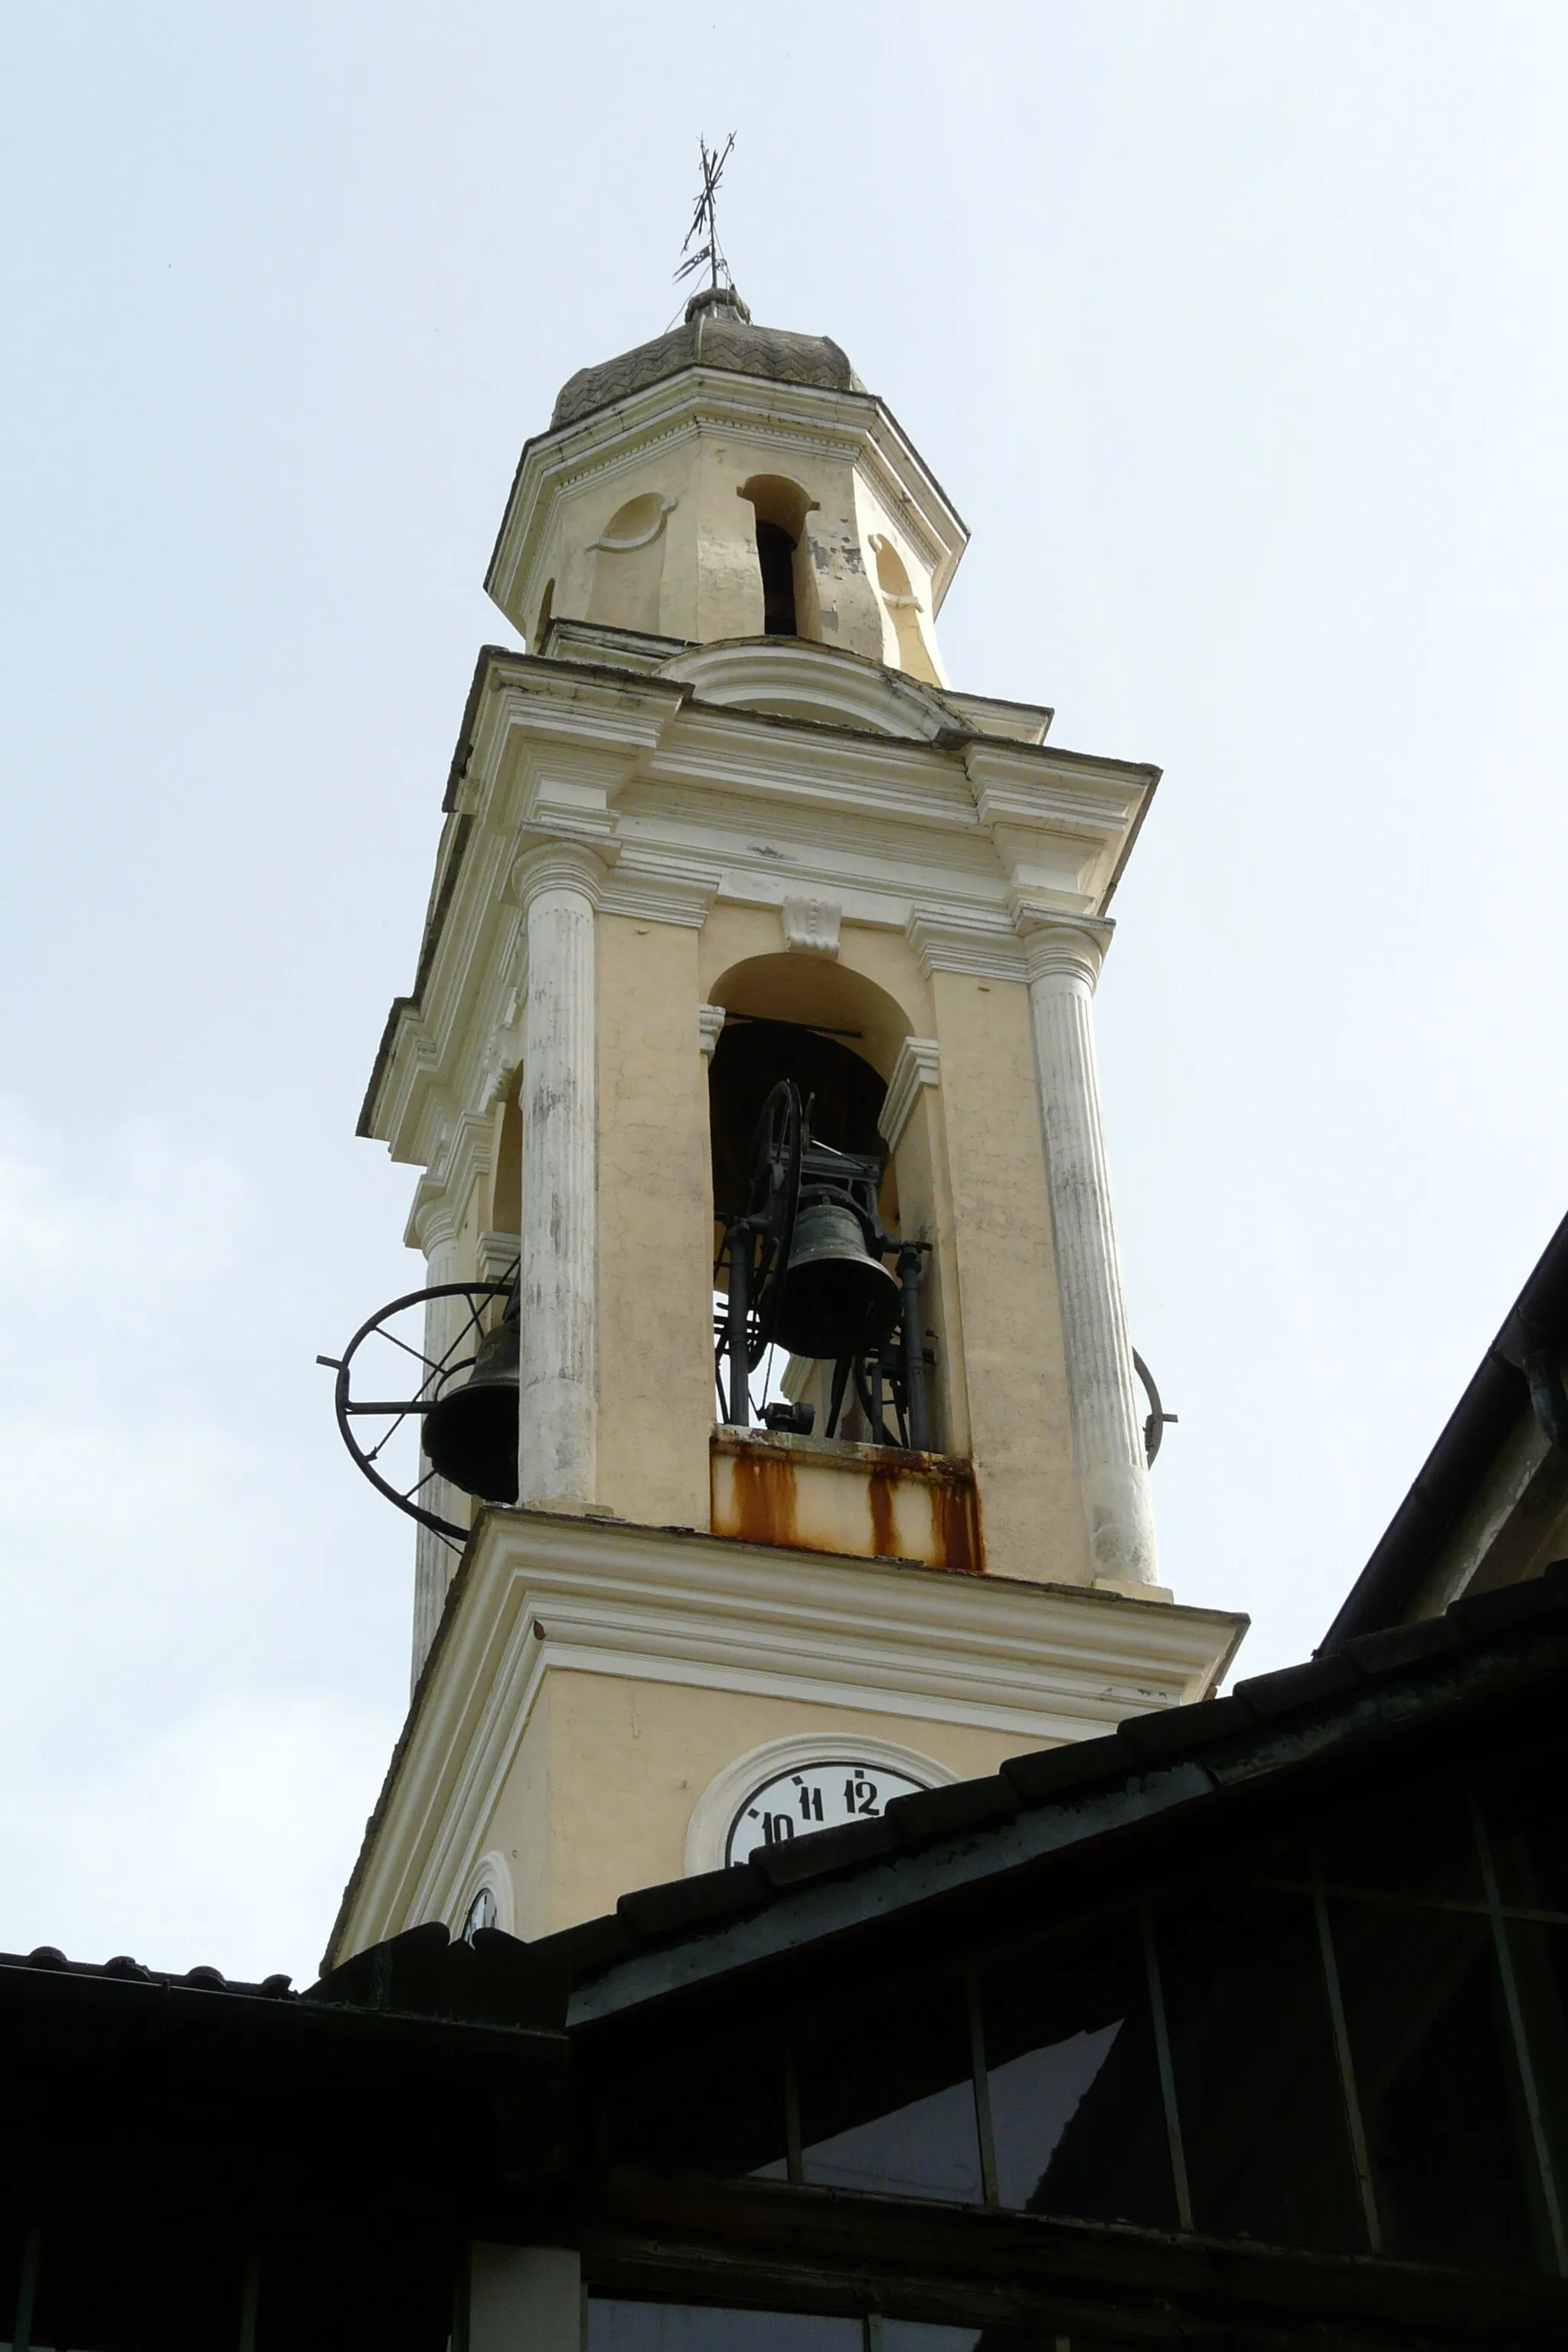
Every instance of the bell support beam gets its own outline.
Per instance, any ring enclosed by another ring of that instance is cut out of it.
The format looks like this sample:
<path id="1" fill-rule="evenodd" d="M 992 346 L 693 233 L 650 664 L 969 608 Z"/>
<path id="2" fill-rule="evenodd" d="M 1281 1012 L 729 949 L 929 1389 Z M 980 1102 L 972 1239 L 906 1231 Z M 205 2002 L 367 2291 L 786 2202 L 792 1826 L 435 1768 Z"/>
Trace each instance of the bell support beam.
<path id="1" fill-rule="evenodd" d="M 519 1501 L 525 1505 L 581 1507 L 595 1500 L 596 1439 L 596 1275 L 597 1110 L 595 924 L 603 863 L 591 850 L 575 845 L 546 844 L 520 858 L 511 877 L 527 929 L 529 982 L 522 1084 Z"/>
<path id="2" fill-rule="evenodd" d="M 1034 1045 L 1053 1229 L 1075 1460 L 1081 1488 L 1095 1582 L 1110 1586 L 1155 1587 L 1158 1578 L 1142 1418 L 1121 1274 L 1101 1119 L 1092 1023 L 1093 998 L 1110 926 L 1100 921 L 1066 919 L 1041 923 L 1026 939 Z"/>

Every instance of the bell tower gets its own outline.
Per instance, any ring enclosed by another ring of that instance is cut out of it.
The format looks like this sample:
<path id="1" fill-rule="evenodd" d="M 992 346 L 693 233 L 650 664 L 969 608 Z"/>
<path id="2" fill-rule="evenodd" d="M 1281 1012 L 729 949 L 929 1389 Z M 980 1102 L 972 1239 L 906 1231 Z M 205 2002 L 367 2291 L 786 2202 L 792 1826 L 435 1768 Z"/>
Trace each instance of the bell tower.
<path id="1" fill-rule="evenodd" d="M 482 651 L 459 730 L 414 992 L 393 1004 L 360 1125 L 418 1173 L 407 1238 L 427 1261 L 416 1394 L 366 1394 L 361 1333 L 339 1370 L 339 1414 L 384 1493 L 397 1484 L 357 1436 L 379 1406 L 417 1423 L 415 1695 L 332 1937 L 331 1961 L 423 1919 L 489 1919 L 530 1937 L 609 1909 L 627 1891 L 731 1861 L 1038 1747 L 1209 1693 L 1245 1621 L 1178 1604 L 1158 1580 L 1147 1468 L 1161 1408 L 1142 1391 L 1122 1295 L 1095 1074 L 1092 1011 L 1113 894 L 1157 772 L 1050 746 L 1047 708 L 964 694 L 948 681 L 934 627 L 967 535 L 942 485 L 835 342 L 758 327 L 731 288 L 699 294 L 678 331 L 573 377 L 520 461 L 486 583 L 529 649 Z"/>

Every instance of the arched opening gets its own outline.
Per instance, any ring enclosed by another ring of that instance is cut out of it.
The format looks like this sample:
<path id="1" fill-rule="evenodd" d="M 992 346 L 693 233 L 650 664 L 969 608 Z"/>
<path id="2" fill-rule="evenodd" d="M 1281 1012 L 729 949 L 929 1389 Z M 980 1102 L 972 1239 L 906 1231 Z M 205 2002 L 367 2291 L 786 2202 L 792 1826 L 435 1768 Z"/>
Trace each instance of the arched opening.
<path id="1" fill-rule="evenodd" d="M 521 1068 L 512 1074 L 505 1095 L 497 1145 L 491 1199 L 491 1225 L 496 1232 L 513 1235 L 521 1233 L 521 1118 L 520 1103 Z"/>
<path id="2" fill-rule="evenodd" d="M 919 601 L 914 594 L 906 565 L 887 537 L 874 532 L 869 542 L 874 552 L 879 590 L 893 626 L 899 654 L 898 667 L 906 673 L 933 686 L 941 683 L 923 635 Z"/>
<path id="3" fill-rule="evenodd" d="M 821 640 L 820 610 L 805 523 L 816 504 L 799 485 L 782 476 L 754 476 L 740 488 L 739 495 L 752 504 L 755 537 L 763 591 L 764 635 Z"/>
<path id="4" fill-rule="evenodd" d="M 539 604 L 531 648 L 536 655 L 542 651 L 545 635 L 551 621 L 555 583 L 553 578 L 547 582 Z"/>
<path id="5" fill-rule="evenodd" d="M 879 1123 L 890 1074 L 910 1024 L 895 1000 L 863 976 L 825 960 L 787 954 L 754 958 L 723 974 L 710 992 L 727 1015 L 710 1065 L 710 1150 L 715 1215 L 716 1354 L 721 1419 L 743 1427 L 758 1412 L 774 1429 L 826 1439 L 929 1447 L 932 1440 L 925 1397 L 925 1327 L 920 1298 L 925 1259 L 917 1236 L 900 1234 L 897 1176 Z M 793 1087 L 797 1127 L 780 1126 L 780 1088 Z"/>
<path id="6" fill-rule="evenodd" d="M 590 621 L 647 634 L 657 634 L 665 547 L 665 520 L 670 503 L 656 492 L 647 492 L 627 500 L 614 513 L 602 534 L 591 545 L 594 566 L 587 616 Z"/>
<path id="7" fill-rule="evenodd" d="M 783 527 L 759 520 L 756 525 L 756 542 L 763 592 L 764 634 L 792 637 L 798 635 L 794 574 L 795 546 Z"/>

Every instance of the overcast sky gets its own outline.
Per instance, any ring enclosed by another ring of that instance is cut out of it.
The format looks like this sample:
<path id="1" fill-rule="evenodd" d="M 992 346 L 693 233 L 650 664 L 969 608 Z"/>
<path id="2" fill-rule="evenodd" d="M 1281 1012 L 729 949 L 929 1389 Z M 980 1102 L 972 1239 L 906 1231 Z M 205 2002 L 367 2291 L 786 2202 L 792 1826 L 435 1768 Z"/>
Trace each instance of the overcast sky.
<path id="1" fill-rule="evenodd" d="M 1158 762 L 1165 774 L 1122 888 L 1099 1011 L 1103 1083 L 1135 1339 L 1180 1416 L 1154 1475 L 1165 1574 L 1180 1598 L 1249 1610 L 1244 1674 L 1306 1654 L 1362 1564 L 1565 1205 L 1563 716 L 1568 9 L 1521 0 L 1077 0 L 710 7 L 329 0 L 11 9 L 0 57 L 4 1066 L 0 1072 L 1 1946 L 310 1977 L 405 1702 L 413 1534 L 350 1469 L 313 1360 L 419 1273 L 400 1242 L 412 1180 L 353 1129 L 388 999 L 410 983 L 447 763 L 477 646 L 512 638 L 479 584 L 519 450 L 568 374 L 665 329 L 700 132 L 738 132 L 723 226 L 738 283 L 763 322 L 835 336 L 912 435 L 974 532 L 940 631 L 956 684 L 1052 702 L 1062 745 Z"/>

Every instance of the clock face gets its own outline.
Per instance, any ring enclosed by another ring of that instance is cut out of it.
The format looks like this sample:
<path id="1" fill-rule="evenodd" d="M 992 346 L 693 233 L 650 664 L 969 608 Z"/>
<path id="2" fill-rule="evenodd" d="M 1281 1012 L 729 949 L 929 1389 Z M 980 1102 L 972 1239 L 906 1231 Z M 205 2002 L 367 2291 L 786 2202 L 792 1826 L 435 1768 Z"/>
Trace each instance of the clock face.
<path id="1" fill-rule="evenodd" d="M 880 1816 L 888 1800 L 920 1791 L 924 1785 L 903 1773 L 858 1761 L 809 1763 L 778 1774 L 760 1787 L 739 1810 L 731 1829 L 725 1854 L 726 1865 L 742 1862 L 760 1847 L 780 1843 L 819 1829 Z"/>
<path id="2" fill-rule="evenodd" d="M 492 1928 L 497 1925 L 499 1911 L 495 1894 L 489 1886 L 482 1886 L 471 1901 L 461 1931 L 461 1939 L 472 1945 L 475 1935 L 481 1929 Z"/>

